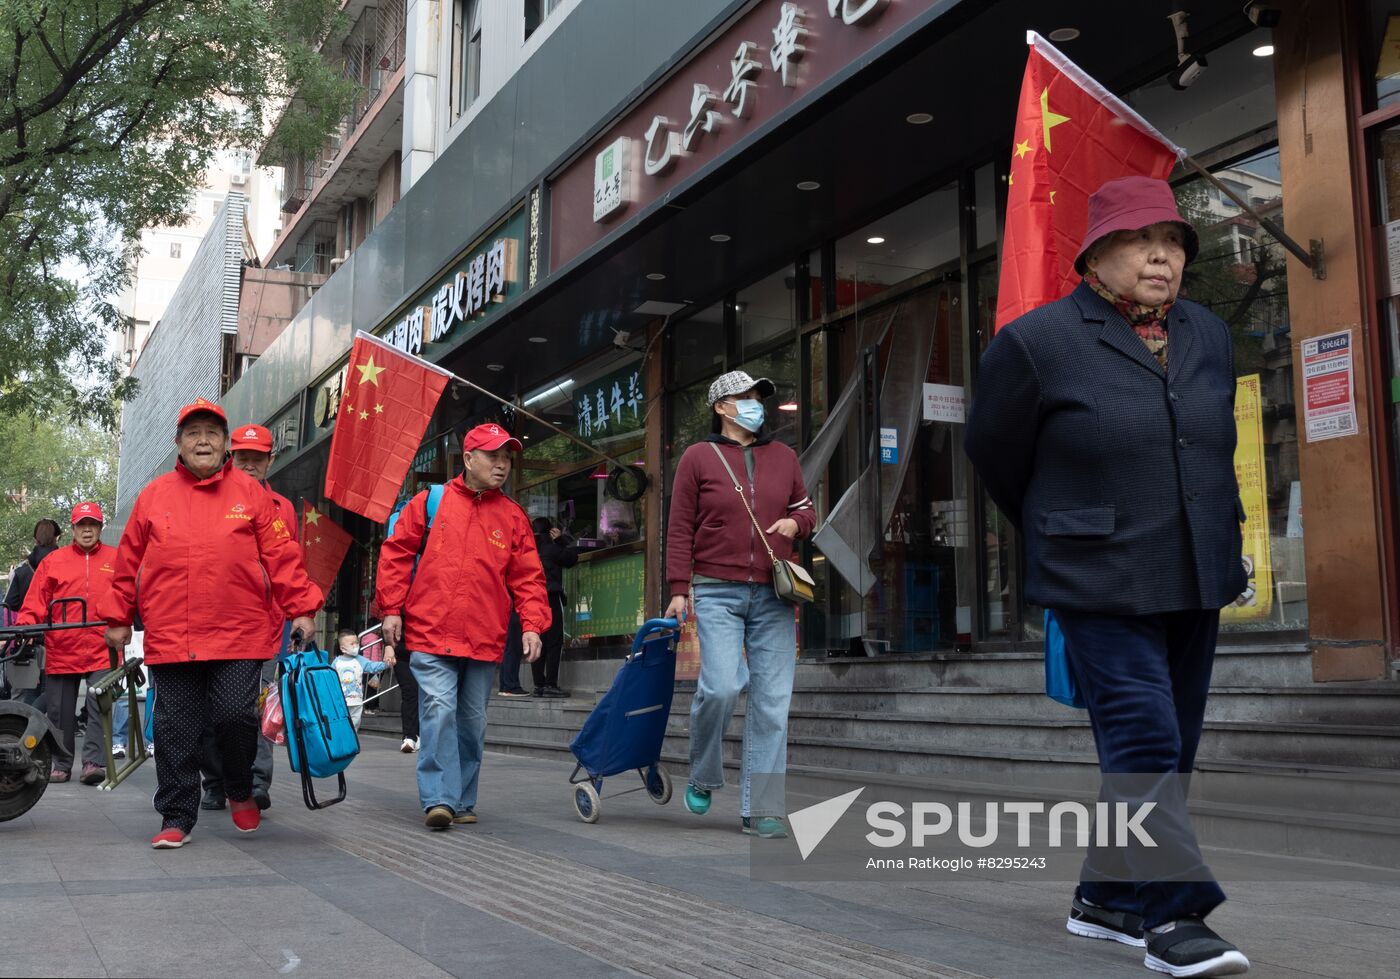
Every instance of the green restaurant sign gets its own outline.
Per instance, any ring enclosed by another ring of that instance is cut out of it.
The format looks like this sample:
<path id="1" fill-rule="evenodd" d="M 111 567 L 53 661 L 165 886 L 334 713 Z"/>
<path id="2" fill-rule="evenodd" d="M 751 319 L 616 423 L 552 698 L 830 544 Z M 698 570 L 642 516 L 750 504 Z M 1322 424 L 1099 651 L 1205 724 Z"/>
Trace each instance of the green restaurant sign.
<path id="1" fill-rule="evenodd" d="M 641 369 L 643 363 L 639 360 L 599 379 L 580 386 L 574 393 L 576 431 L 579 437 L 595 442 L 637 430 L 643 426 L 645 399 Z"/>

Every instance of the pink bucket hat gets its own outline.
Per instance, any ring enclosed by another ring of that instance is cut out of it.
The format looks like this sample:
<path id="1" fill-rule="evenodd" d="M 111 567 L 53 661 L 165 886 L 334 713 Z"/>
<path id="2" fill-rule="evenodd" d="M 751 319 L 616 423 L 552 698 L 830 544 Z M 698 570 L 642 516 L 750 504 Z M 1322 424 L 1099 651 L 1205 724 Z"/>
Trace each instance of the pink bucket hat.
<path id="1" fill-rule="evenodd" d="M 1129 176 L 1108 181 L 1090 196 L 1087 207 L 1087 231 L 1074 263 L 1075 270 L 1082 275 L 1085 271 L 1084 257 L 1091 246 L 1105 236 L 1120 231 L 1141 229 L 1157 223 L 1172 222 L 1182 226 L 1187 264 L 1194 259 L 1199 249 L 1199 241 L 1195 229 L 1180 215 L 1171 187 L 1163 180 L 1141 176 Z"/>

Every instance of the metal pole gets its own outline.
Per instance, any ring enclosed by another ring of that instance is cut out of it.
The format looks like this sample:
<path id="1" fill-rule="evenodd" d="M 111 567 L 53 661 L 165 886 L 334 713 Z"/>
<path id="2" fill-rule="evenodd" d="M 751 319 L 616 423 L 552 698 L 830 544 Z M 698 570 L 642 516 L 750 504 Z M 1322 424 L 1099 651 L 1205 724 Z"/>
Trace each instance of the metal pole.
<path id="1" fill-rule="evenodd" d="M 1280 228 L 1271 220 L 1261 215 L 1230 188 L 1198 163 L 1192 156 L 1184 155 L 1181 160 L 1230 199 L 1254 219 L 1289 252 L 1310 270 L 1315 270 L 1316 263 L 1312 254 L 1306 250 Z"/>

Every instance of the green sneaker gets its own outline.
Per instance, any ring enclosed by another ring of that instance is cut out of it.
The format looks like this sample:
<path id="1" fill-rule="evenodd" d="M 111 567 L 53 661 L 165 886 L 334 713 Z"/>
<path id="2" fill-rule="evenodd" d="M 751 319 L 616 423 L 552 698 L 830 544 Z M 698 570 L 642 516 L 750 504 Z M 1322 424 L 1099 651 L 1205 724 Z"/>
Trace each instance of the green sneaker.
<path id="1" fill-rule="evenodd" d="M 709 790 L 701 789 L 693 785 L 688 785 L 684 800 L 686 808 L 692 813 L 698 815 L 704 815 L 709 811 L 711 800 L 711 794 Z"/>
<path id="2" fill-rule="evenodd" d="M 742 832 L 747 835 L 755 835 L 764 839 L 779 839 L 788 837 L 782 818 L 763 816 L 755 819 L 748 817 L 742 817 Z"/>

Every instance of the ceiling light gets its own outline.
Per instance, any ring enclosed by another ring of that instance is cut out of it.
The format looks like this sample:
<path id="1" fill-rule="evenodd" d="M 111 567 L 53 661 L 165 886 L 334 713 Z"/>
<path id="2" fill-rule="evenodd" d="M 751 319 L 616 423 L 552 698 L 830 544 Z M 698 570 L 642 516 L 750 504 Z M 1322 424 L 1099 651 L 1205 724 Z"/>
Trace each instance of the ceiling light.
<path id="1" fill-rule="evenodd" d="M 562 398 L 571 392 L 575 383 L 573 379 L 568 379 L 538 391 L 526 397 L 523 402 L 524 407 L 529 407 L 534 404 L 547 399 Z"/>
<path id="2" fill-rule="evenodd" d="M 794 402 L 788 402 L 779 405 L 777 410 L 789 412 L 796 412 L 798 409 L 798 405 Z"/>
<path id="3" fill-rule="evenodd" d="M 1275 50 L 1273 44 L 1264 44 L 1253 49 L 1252 54 L 1257 57 L 1269 57 L 1273 55 Z"/>
<path id="4" fill-rule="evenodd" d="M 548 342 L 547 337 L 538 336 L 528 337 L 529 342 L 533 343 L 540 344 Z"/>
<path id="5" fill-rule="evenodd" d="M 819 182 L 811 180 L 805 180 L 797 183 L 796 188 L 803 191 L 814 191 L 820 188 L 821 184 Z"/>
<path id="6" fill-rule="evenodd" d="M 710 241 L 717 243 L 723 243 L 731 241 L 731 235 L 721 233 L 710 235 Z"/>
<path id="7" fill-rule="evenodd" d="M 1080 35 L 1080 29 L 1069 27 L 1065 27 L 1052 30 L 1048 36 L 1049 39 L 1058 43 L 1062 43 L 1076 40 Z"/>
<path id="8" fill-rule="evenodd" d="M 906 122 L 912 125 L 924 125 L 932 122 L 933 118 L 932 114 L 925 112 L 916 112 L 906 116 Z"/>
<path id="9" fill-rule="evenodd" d="M 505 370 L 504 365 L 495 363 L 486 365 L 488 370 L 495 372 L 499 372 Z"/>
<path id="10" fill-rule="evenodd" d="M 666 274 L 654 272 L 646 275 L 646 279 L 653 281 L 664 281 L 666 278 Z"/>
<path id="11" fill-rule="evenodd" d="M 886 239 L 881 236 L 874 236 L 867 238 L 867 243 L 873 245 L 877 245 L 885 243 Z"/>

